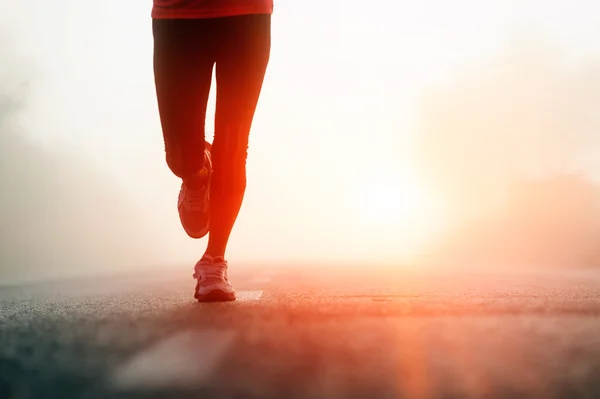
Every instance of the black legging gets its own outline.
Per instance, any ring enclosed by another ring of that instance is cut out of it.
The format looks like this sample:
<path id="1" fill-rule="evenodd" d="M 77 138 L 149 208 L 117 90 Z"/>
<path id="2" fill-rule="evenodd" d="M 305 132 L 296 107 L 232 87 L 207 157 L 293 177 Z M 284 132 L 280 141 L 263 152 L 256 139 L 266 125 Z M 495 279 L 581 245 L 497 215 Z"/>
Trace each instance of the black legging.
<path id="1" fill-rule="evenodd" d="M 237 215 L 246 185 L 246 162 L 249 134 L 270 55 L 271 39 L 271 15 L 258 14 L 208 19 L 189 19 L 153 20 L 155 84 L 168 165 L 174 174 L 184 179 L 201 170 L 203 166 L 205 139 L 205 119 L 213 69 L 216 64 L 217 92 L 214 139 L 211 150 L 213 165 L 211 185 L 211 235 L 209 239 L 209 249 L 214 237 L 220 242 L 219 234 L 226 242 Z M 225 244 L 214 244 L 220 247 Z"/>
<path id="2" fill-rule="evenodd" d="M 182 178 L 192 175 L 202 169 L 205 134 L 205 118 L 214 64 L 216 68 L 217 92 L 214 139 L 212 150 L 214 173 L 213 190 L 223 189 L 227 191 L 238 192 L 245 186 L 245 166 L 249 133 L 270 55 L 270 15 L 246 15 L 242 16 L 206 19 L 153 20 L 155 83 L 168 165 L 174 174 Z"/>

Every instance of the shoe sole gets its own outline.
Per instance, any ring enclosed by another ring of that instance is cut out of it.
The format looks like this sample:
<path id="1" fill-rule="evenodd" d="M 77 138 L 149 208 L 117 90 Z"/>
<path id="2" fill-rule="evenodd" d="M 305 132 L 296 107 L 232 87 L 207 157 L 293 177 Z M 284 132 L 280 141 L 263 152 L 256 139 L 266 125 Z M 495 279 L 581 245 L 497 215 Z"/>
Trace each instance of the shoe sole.
<path id="1" fill-rule="evenodd" d="M 218 289 L 214 289 L 207 293 L 202 295 L 198 295 L 197 290 L 194 295 L 195 299 L 199 302 L 203 303 L 210 302 L 228 302 L 235 301 L 236 297 L 235 293 L 226 292 Z"/>
<path id="2" fill-rule="evenodd" d="M 185 227 L 184 226 L 184 230 L 189 237 L 195 239 L 200 239 L 206 236 L 209 232 L 210 230 L 208 225 L 207 228 L 203 231 L 199 233 L 196 232 L 192 233 L 185 229 Z"/>

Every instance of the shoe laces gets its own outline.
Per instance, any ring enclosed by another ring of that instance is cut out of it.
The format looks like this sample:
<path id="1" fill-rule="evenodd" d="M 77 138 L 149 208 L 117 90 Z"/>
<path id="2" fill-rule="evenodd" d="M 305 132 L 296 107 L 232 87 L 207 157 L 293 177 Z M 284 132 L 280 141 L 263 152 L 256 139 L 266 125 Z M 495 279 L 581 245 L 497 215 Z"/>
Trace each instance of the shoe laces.
<path id="1" fill-rule="evenodd" d="M 188 209 L 192 211 L 205 211 L 207 204 L 205 197 L 206 186 L 203 186 L 197 189 L 193 189 L 189 187 L 184 185 L 183 201 Z"/>
<path id="2" fill-rule="evenodd" d="M 218 261 L 203 258 L 195 265 L 194 269 L 193 278 L 198 279 L 207 279 L 211 278 L 228 280 L 227 275 L 227 265 L 226 261 L 222 260 Z"/>

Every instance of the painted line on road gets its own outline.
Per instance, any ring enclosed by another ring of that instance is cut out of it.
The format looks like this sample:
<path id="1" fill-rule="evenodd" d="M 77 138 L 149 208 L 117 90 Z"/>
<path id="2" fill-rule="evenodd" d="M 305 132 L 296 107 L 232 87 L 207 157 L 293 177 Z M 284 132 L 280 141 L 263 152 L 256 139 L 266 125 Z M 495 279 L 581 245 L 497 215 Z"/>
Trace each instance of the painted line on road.
<path id="1" fill-rule="evenodd" d="M 244 291 L 238 291 L 236 292 L 236 296 L 238 301 L 254 301 L 259 300 L 262 296 L 264 291 L 260 290 L 246 290 Z"/>
<path id="2" fill-rule="evenodd" d="M 192 388 L 204 385 L 209 381 L 224 356 L 233 343 L 237 334 L 232 330 L 204 330 L 202 331 L 188 331 L 179 333 L 165 339 L 145 350 L 135 355 L 117 369 L 109 379 L 110 387 L 119 390 L 127 391 L 134 390 L 148 390 L 182 388 Z"/>

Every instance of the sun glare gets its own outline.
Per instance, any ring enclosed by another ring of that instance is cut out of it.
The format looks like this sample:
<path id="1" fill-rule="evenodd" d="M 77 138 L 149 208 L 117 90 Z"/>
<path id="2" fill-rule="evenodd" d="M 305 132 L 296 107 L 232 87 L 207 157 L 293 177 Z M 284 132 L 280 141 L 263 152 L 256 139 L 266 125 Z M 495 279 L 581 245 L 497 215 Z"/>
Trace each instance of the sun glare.
<path id="1" fill-rule="evenodd" d="M 372 172 L 362 177 L 363 184 L 355 196 L 355 210 L 358 221 L 365 227 L 369 237 L 374 243 L 394 243 L 393 247 L 402 247 L 402 252 L 407 253 L 418 251 L 420 247 L 436 237 L 445 227 L 444 213 L 435 196 L 431 195 L 419 182 L 418 178 L 407 175 L 381 173 L 384 168 L 378 169 L 379 173 Z"/>
<path id="2" fill-rule="evenodd" d="M 362 198 L 363 205 L 362 208 L 367 218 L 371 221 L 377 223 L 393 223 L 406 222 L 419 212 L 419 194 L 416 188 L 406 183 L 389 178 L 377 178 L 366 186 Z"/>
<path id="3" fill-rule="evenodd" d="M 426 216 L 424 206 L 426 199 L 418 185 L 409 178 L 400 176 L 384 175 L 380 173 L 371 173 L 362 180 L 365 184 L 361 185 L 360 192 L 355 197 L 357 210 L 367 224 L 384 225 L 406 224 L 410 222 L 416 221 Z"/>

